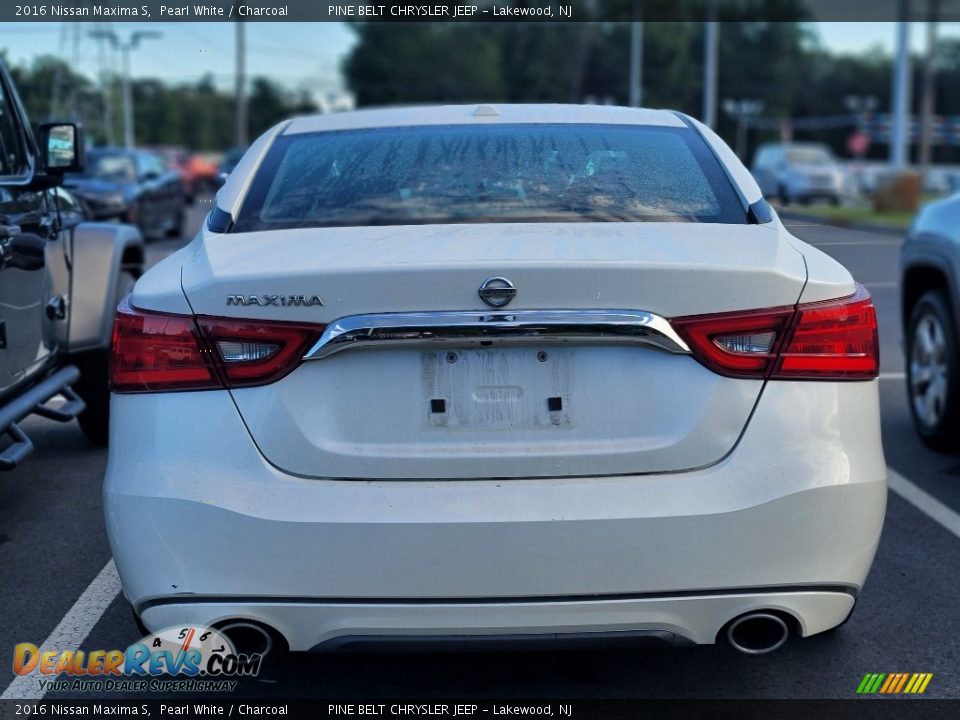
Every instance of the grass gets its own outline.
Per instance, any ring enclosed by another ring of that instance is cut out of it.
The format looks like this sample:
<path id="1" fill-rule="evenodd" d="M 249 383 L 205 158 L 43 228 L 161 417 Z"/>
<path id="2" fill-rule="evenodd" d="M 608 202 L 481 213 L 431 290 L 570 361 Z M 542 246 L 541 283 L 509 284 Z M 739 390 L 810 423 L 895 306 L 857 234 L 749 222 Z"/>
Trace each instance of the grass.
<path id="1" fill-rule="evenodd" d="M 826 204 L 806 205 L 792 204 L 782 210 L 790 213 L 809 216 L 813 218 L 821 219 L 831 224 L 844 225 L 869 224 L 904 230 L 908 228 L 916 213 L 907 211 L 876 213 L 870 205 L 849 205 L 833 206 Z"/>

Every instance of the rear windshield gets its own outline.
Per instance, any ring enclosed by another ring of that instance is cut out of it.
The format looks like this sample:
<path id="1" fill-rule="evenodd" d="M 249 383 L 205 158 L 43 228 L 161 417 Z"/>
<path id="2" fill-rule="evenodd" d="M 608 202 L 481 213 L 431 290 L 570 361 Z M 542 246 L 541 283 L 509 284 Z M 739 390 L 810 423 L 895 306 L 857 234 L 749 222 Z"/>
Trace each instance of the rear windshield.
<path id="1" fill-rule="evenodd" d="M 688 128 L 587 124 L 520 124 L 512 125 L 411 127 L 285 135 L 277 138 L 257 172 L 231 232 L 314 227 L 503 222 L 658 221 L 746 223 L 746 211 L 719 162 L 697 133 Z"/>

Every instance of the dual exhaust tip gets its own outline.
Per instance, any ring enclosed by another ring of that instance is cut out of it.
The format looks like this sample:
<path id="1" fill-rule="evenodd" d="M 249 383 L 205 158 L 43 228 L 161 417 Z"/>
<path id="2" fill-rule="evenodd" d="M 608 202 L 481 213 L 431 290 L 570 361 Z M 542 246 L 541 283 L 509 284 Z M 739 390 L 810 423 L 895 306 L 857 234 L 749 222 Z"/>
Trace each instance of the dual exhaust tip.
<path id="1" fill-rule="evenodd" d="M 747 655 L 759 655 L 773 652 L 784 645 L 790 634 L 789 626 L 781 616 L 772 612 L 759 611 L 747 613 L 736 618 L 727 625 L 725 633 L 726 639 L 733 648 Z M 221 624 L 219 628 L 234 644 L 237 652 L 267 654 L 275 645 L 274 638 L 277 634 L 272 629 L 250 621 L 236 620 Z"/>
<path id="2" fill-rule="evenodd" d="M 726 639 L 732 647 L 743 653 L 751 655 L 759 655 L 772 652 L 783 646 L 790 634 L 789 627 L 782 617 L 771 612 L 751 612 L 734 619 L 726 628 Z"/>

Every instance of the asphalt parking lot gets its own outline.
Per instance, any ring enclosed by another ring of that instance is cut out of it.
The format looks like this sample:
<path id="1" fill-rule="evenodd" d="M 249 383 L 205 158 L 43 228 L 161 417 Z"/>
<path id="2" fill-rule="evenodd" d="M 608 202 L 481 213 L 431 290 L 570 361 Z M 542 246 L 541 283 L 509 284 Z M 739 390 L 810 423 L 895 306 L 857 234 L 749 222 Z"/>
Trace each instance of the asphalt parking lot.
<path id="1" fill-rule="evenodd" d="M 960 604 L 956 601 L 960 571 L 960 537 L 898 494 L 891 491 L 884 534 L 873 569 L 850 621 L 836 632 L 791 642 L 772 655 L 750 658 L 723 647 L 548 652 L 544 653 L 400 654 L 338 656 L 288 656 L 260 677 L 240 685 L 239 696 L 271 698 L 513 698 L 562 700 L 568 698 L 851 698 L 867 672 L 927 672 L 935 674 L 923 698 L 960 698 Z M 33 418 L 27 423 L 38 450 L 33 458 L 15 471 L 0 476 L 0 668 L 0 692 L 14 679 L 8 664 L 16 642 L 40 643 L 59 626 L 85 620 L 67 614 L 111 558 L 101 516 L 100 485 L 107 453 L 88 445 L 77 427 Z M 881 402 L 886 459 L 891 470 L 956 513 L 960 511 L 960 458 L 931 453 L 914 436 L 905 397 L 897 284 L 898 236 L 840 229 L 799 221 L 787 221 L 794 233 L 842 261 L 873 294 L 879 313 L 882 350 Z M 103 598 L 108 606 L 82 644 L 84 650 L 123 648 L 140 637 L 126 604 L 118 595 Z M 185 243 L 185 239 L 149 245 L 152 262 Z M 201 203 L 191 211 L 191 231 L 197 227 L 206 209 Z M 66 693 L 51 692 L 47 698 L 69 697 Z M 40 695 L 34 680 L 32 698 Z"/>

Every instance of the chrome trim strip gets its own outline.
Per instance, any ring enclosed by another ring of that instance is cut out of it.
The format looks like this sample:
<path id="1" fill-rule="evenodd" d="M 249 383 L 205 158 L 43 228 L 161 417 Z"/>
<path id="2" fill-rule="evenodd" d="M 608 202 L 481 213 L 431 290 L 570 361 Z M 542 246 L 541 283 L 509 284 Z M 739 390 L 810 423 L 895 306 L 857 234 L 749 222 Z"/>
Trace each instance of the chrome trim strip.
<path id="1" fill-rule="evenodd" d="M 316 343 L 304 356 L 304 360 L 322 359 L 343 350 L 375 347 L 459 345 L 472 345 L 492 342 L 515 344 L 558 344 L 574 342 L 588 344 L 635 344 L 652 346 L 672 353 L 689 354 L 691 350 L 664 318 L 649 312 L 632 310 L 519 310 L 515 311 L 451 311 L 371 314 L 347 316 L 331 322 Z"/>

